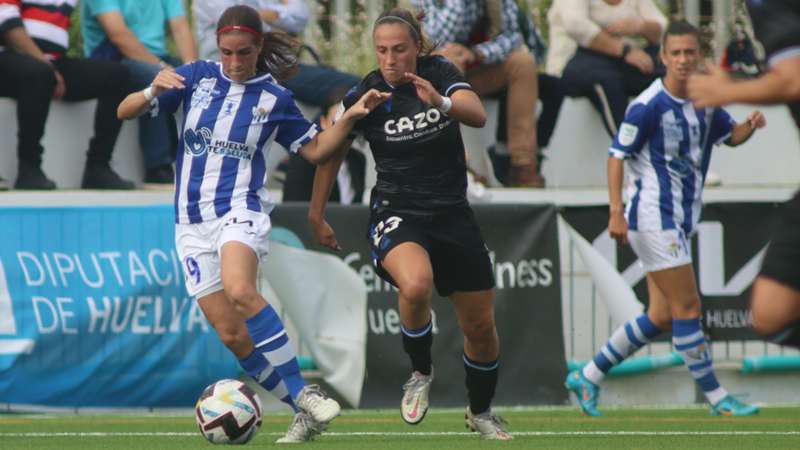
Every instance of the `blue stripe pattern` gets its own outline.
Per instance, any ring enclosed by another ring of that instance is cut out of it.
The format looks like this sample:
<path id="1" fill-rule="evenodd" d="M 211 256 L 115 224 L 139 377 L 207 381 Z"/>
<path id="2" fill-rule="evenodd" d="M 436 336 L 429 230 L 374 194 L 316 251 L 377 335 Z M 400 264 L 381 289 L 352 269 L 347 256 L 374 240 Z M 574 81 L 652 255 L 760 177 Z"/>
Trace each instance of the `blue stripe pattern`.
<path id="1" fill-rule="evenodd" d="M 653 141 L 661 140 L 660 145 L 650 145 L 650 156 L 652 164 L 657 176 L 659 189 L 659 203 L 660 217 L 662 229 L 674 229 L 675 225 L 673 216 L 674 212 L 673 203 L 673 198 L 671 186 L 671 181 L 664 152 L 665 152 L 665 138 L 662 128 L 653 138 Z"/>
<path id="2" fill-rule="evenodd" d="M 692 217 L 692 207 L 694 202 L 695 190 L 695 168 L 691 159 L 690 148 L 691 136 L 688 121 L 685 117 L 680 122 L 681 129 L 684 137 L 680 142 L 679 149 L 680 157 L 689 163 L 687 169 L 691 169 L 682 179 L 682 200 L 681 205 L 684 216 L 682 226 L 683 230 L 687 233 L 691 232 L 693 222 Z"/>
<path id="3" fill-rule="evenodd" d="M 636 336 L 632 327 L 630 323 L 626 323 L 624 326 L 625 331 L 628 338 L 635 346 L 640 348 L 644 345 Z"/>
<path id="4" fill-rule="evenodd" d="M 202 219 L 199 202 L 200 200 L 200 189 L 205 173 L 205 167 L 209 152 L 205 151 L 202 155 L 192 157 L 192 161 L 188 183 L 187 201 L 187 213 L 189 217 L 190 223 L 201 223 Z M 197 124 L 197 128 L 193 131 L 199 133 L 201 128 L 207 124 L 215 124 L 218 115 L 221 109 L 228 91 L 230 87 L 230 83 L 222 79 L 217 79 L 216 88 L 223 92 L 223 95 L 213 97 L 208 108 L 202 112 Z"/>
<path id="5" fill-rule="evenodd" d="M 642 180 L 638 178 L 635 182 L 636 190 L 634 195 L 631 201 L 631 206 L 628 220 L 629 224 L 629 230 L 637 231 L 638 227 L 638 208 L 640 200 L 640 196 L 642 189 Z"/>
<path id="6" fill-rule="evenodd" d="M 256 351 L 261 354 L 280 350 L 293 353 L 283 325 L 272 305 L 267 305 L 254 316 L 246 321 L 247 328 L 253 341 L 257 345 Z M 278 364 L 274 361 L 270 362 L 285 383 L 292 398 L 296 398 L 305 383 L 302 377 L 296 357 L 292 357 L 283 364 Z M 261 343 L 271 339 L 271 342 Z"/>

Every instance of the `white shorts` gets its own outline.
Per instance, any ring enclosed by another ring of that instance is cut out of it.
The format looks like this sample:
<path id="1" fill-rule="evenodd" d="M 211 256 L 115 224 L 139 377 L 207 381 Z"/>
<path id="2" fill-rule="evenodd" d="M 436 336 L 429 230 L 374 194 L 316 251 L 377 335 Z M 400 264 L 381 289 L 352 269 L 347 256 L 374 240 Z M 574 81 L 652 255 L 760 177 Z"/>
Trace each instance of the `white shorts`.
<path id="1" fill-rule="evenodd" d="M 681 266 L 692 263 L 690 241 L 686 238 L 684 230 L 670 230 L 634 231 L 628 231 L 628 239 L 635 253 L 639 258 L 646 272 L 652 272 Z"/>
<path id="2" fill-rule="evenodd" d="M 185 285 L 189 295 L 200 298 L 223 289 L 221 278 L 221 251 L 224 244 L 231 241 L 240 242 L 252 248 L 259 261 L 268 253 L 268 237 L 271 227 L 271 221 L 268 214 L 247 210 L 232 210 L 220 218 L 197 224 L 177 224 L 175 231 L 176 246 L 178 255 L 181 259 L 185 277 Z"/>

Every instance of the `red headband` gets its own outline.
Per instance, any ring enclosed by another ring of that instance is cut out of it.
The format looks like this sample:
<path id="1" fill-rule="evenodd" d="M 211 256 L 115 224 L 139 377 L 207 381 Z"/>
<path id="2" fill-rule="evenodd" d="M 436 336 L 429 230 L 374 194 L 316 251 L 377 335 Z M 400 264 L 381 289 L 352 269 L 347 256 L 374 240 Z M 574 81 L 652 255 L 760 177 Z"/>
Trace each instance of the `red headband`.
<path id="1" fill-rule="evenodd" d="M 262 33 L 252 28 L 246 26 L 240 25 L 231 25 L 227 26 L 224 26 L 218 29 L 217 32 L 218 35 L 229 31 L 241 31 L 249 33 L 259 38 L 263 37 Z"/>

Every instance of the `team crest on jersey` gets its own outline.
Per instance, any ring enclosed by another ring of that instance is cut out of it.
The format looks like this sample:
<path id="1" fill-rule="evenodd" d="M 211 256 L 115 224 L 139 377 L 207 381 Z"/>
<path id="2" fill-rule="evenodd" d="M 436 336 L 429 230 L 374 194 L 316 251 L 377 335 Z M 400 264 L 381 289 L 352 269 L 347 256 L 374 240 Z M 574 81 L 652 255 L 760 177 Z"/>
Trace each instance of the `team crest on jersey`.
<path id="1" fill-rule="evenodd" d="M 260 106 L 254 106 L 252 109 L 252 116 L 253 118 L 252 123 L 256 124 L 268 122 L 267 121 L 270 111 Z"/>
<path id="2" fill-rule="evenodd" d="M 226 98 L 223 104 L 222 111 L 222 116 L 232 115 L 238 108 L 239 100 L 235 98 Z"/>
<path id="3" fill-rule="evenodd" d="M 184 132 L 183 138 L 184 142 L 184 148 L 186 153 L 196 156 L 200 156 L 206 153 L 212 134 L 211 130 L 204 127 L 198 130 L 194 130 L 188 127 Z"/>
<path id="4" fill-rule="evenodd" d="M 207 109 L 210 105 L 212 96 L 215 90 L 216 78 L 204 78 L 199 81 L 192 95 L 191 102 L 191 107 L 194 108 Z"/>

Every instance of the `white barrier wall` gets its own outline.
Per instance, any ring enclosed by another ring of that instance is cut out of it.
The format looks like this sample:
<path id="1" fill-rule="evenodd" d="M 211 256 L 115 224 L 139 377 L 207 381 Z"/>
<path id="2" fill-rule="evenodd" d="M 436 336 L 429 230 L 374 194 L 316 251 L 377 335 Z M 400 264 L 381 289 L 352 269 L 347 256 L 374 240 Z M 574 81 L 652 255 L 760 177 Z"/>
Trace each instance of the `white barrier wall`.
<path id="1" fill-rule="evenodd" d="M 786 107 L 768 107 L 763 109 L 768 121 L 768 127 L 758 132 L 750 141 L 735 149 L 719 147 L 712 159 L 711 169 L 721 176 L 726 186 L 780 186 L 800 184 L 800 139 Z M 547 159 L 542 169 L 550 188 L 581 188 L 604 187 L 606 183 L 606 158 L 610 139 L 604 130 L 598 115 L 587 100 L 566 98 L 549 147 L 545 152 Z M 42 144 L 45 148 L 43 167 L 45 172 L 61 188 L 79 189 L 88 141 L 93 132 L 94 101 L 71 103 L 55 101 L 51 108 Z M 120 175 L 140 183 L 143 178 L 142 154 L 138 144 L 137 125 L 134 120 L 124 123 L 112 160 L 112 166 Z M 16 152 L 17 132 L 15 104 L 12 100 L 0 97 L 0 136 L 5 137 L 0 143 L 0 176 L 12 181 L 16 178 L 17 164 Z M 471 167 L 483 175 L 488 175 L 491 170 L 484 150 L 494 141 L 497 102 L 490 100 L 485 103 L 490 117 L 487 126 L 480 130 L 462 127 Z M 728 109 L 736 119 L 743 120 L 752 107 L 736 105 Z M 274 167 L 286 153 L 277 149 L 269 158 L 270 167 Z M 308 117 L 313 117 L 313 109 L 302 107 Z M 369 171 L 370 179 L 375 172 Z"/>

